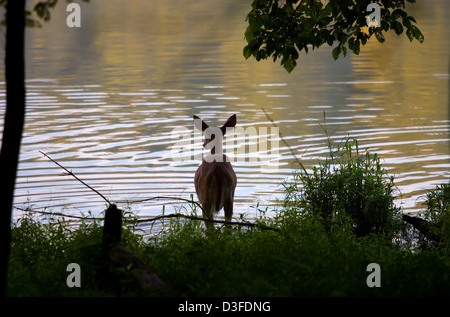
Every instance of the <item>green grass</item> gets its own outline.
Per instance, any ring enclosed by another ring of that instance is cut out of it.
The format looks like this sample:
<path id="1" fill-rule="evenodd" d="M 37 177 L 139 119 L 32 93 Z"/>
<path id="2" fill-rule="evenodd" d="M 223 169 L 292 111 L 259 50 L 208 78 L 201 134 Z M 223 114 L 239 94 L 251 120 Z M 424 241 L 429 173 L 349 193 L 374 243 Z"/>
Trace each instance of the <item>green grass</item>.
<path id="1" fill-rule="evenodd" d="M 125 246 L 134 252 L 165 281 L 167 286 L 147 295 L 160 296 L 409 296 L 450 295 L 450 259 L 447 253 L 439 249 L 414 253 L 409 250 L 387 242 L 385 238 L 375 235 L 362 238 L 336 228 L 326 231 L 320 222 L 309 219 L 295 225 L 279 223 L 279 231 L 233 229 L 227 232 L 218 229 L 206 238 L 204 228 L 177 219 L 171 224 L 177 227 L 176 231 L 145 241 L 138 236 L 124 241 Z M 14 242 L 11 257 L 8 296 L 121 296 L 146 295 L 135 288 L 123 272 L 119 272 L 114 287 L 102 278 L 100 262 L 101 236 L 101 227 L 92 224 L 63 235 L 60 226 L 44 227 L 40 222 L 29 218 L 13 230 Z M 67 265 L 72 262 L 79 263 L 82 273 L 81 288 L 66 287 Z M 378 263 L 381 268 L 381 288 L 369 288 L 365 281 L 369 274 L 366 270 L 368 263 Z M 137 234 L 127 230 L 123 233 L 132 237 Z"/>
<path id="2" fill-rule="evenodd" d="M 171 218 L 166 230 L 145 239 L 136 228 L 136 215 L 128 210 L 122 237 L 124 245 L 138 256 L 165 281 L 166 287 L 149 292 L 143 292 L 137 289 L 123 269 L 115 269 L 114 279 L 105 278 L 101 257 L 102 222 L 83 220 L 79 226 L 73 227 L 66 222 L 55 219 L 41 221 L 30 213 L 19 220 L 12 230 L 13 241 L 10 259 L 8 296 L 266 296 L 450 296 L 450 255 L 448 250 L 449 232 L 449 184 L 440 185 L 426 196 L 424 214 L 431 220 L 444 222 L 440 232 L 444 241 L 440 247 L 423 250 L 411 247 L 410 231 L 400 219 L 400 210 L 393 205 L 395 188 L 394 179 L 388 176 L 376 154 L 360 153 L 356 140 L 346 139 L 334 148 L 330 144 L 330 158 L 311 171 L 302 168 L 294 173 L 293 181 L 285 184 L 286 194 L 285 203 L 272 218 L 261 216 L 257 221 L 278 231 L 239 227 L 223 228 L 217 225 L 215 229 L 206 232 L 202 221 Z M 75 262 L 81 266 L 81 288 L 70 288 L 66 286 L 67 264 Z M 370 273 L 366 267 L 371 263 L 378 263 L 381 269 L 381 287 L 367 287 L 366 280 Z"/>

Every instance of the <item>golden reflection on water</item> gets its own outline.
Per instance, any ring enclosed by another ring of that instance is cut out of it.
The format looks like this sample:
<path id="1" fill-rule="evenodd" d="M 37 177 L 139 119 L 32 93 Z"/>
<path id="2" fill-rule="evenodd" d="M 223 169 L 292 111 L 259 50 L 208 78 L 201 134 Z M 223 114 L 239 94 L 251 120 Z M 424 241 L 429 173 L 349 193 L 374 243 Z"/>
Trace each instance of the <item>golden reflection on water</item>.
<path id="1" fill-rule="evenodd" d="M 408 12 L 416 18 L 426 40 L 422 45 L 389 33 L 382 45 L 373 40 L 363 47 L 359 56 L 340 57 L 335 63 L 328 46 L 302 55 L 297 68 L 291 75 L 270 60 L 258 62 L 243 59 L 245 20 L 251 1 L 184 0 L 127 1 L 107 0 L 82 3 L 82 28 L 72 29 L 65 27 L 66 12 L 62 3 L 42 29 L 27 29 L 27 57 L 28 101 L 27 121 L 23 143 L 16 204 L 23 204 L 28 198 L 39 207 L 67 208 L 71 210 L 104 208 L 100 200 L 70 179 L 58 175 L 62 173 L 37 152 L 42 150 L 72 168 L 91 184 L 116 200 L 148 198 L 159 195 L 188 198 L 194 192 L 192 178 L 198 161 L 175 162 L 171 156 L 172 145 L 177 141 L 172 132 L 177 127 L 192 128 L 191 115 L 196 114 L 217 123 L 232 113 L 237 113 L 240 127 L 272 127 L 261 108 L 269 113 L 296 154 L 309 166 L 326 154 L 326 137 L 320 124 L 326 111 L 327 130 L 336 141 L 347 135 L 358 137 L 361 146 L 379 153 L 390 173 L 395 175 L 403 198 L 397 202 L 412 210 L 418 210 L 419 197 L 435 184 L 449 179 L 449 51 L 447 29 L 449 3 L 444 0 L 420 2 L 408 7 Z M 236 195 L 236 212 L 254 212 L 256 203 L 266 206 L 283 197 L 279 181 L 290 177 L 292 157 L 289 150 L 279 143 L 279 171 L 262 172 L 258 163 L 238 161 L 234 164 L 239 180 Z M 161 212 L 161 205 L 140 205 L 142 211 L 153 214 Z"/>

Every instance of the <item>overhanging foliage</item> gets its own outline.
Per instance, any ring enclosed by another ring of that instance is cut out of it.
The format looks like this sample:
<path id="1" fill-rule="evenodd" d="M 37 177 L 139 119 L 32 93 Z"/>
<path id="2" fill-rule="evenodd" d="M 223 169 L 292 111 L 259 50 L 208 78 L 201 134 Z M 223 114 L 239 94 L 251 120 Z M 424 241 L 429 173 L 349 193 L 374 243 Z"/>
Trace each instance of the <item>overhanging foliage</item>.
<path id="1" fill-rule="evenodd" d="M 376 1 L 380 8 L 380 27 L 368 27 L 366 22 L 367 16 L 372 13 L 366 9 L 372 1 L 368 0 L 331 0 L 327 1 L 313 0 L 253 0 L 252 9 L 247 16 L 248 26 L 244 36 L 248 43 L 243 50 L 244 57 L 248 59 L 252 55 L 257 61 L 271 57 L 275 61 L 281 57 L 281 64 L 289 73 L 296 67 L 299 53 L 303 50 L 307 53 L 310 48 L 314 49 L 326 44 L 332 46 L 337 43 L 331 54 L 335 60 L 343 53 L 344 57 L 349 49 L 355 54 L 359 54 L 361 45 L 365 45 L 373 35 L 382 44 L 385 40 L 384 33 L 392 29 L 398 36 L 406 30 L 406 34 L 410 41 L 416 38 L 421 44 L 424 40 L 424 36 L 415 24 L 416 20 L 405 11 L 405 0 L 396 1 L 386 0 Z M 415 3 L 415 0 L 407 0 L 407 2 Z"/>

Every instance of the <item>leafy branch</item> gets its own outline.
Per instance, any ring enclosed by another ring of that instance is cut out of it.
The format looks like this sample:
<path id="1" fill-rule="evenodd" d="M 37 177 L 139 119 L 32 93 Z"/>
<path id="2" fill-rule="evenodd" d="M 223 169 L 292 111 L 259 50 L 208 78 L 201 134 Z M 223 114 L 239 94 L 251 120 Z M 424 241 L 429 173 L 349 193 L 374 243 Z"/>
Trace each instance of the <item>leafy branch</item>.
<path id="1" fill-rule="evenodd" d="M 252 9 L 247 16 L 248 26 L 245 34 L 245 38 L 248 44 L 243 48 L 243 55 L 247 59 L 252 56 L 258 61 L 272 57 L 274 62 L 281 57 L 281 64 L 288 72 L 292 72 L 296 66 L 300 51 L 308 52 L 310 48 L 314 49 L 326 44 L 330 46 L 337 45 L 332 51 L 332 55 L 335 60 L 342 54 L 346 56 L 348 49 L 358 56 L 362 45 L 363 47 L 373 35 L 382 44 L 385 40 L 384 33 L 392 29 L 398 36 L 406 30 L 406 35 L 410 41 L 417 39 L 421 44 L 424 40 L 424 36 L 415 24 L 416 20 L 405 11 L 405 0 L 380 0 L 376 1 L 380 7 L 381 27 L 367 27 L 366 18 L 369 14 L 366 10 L 371 0 L 330 0 L 325 3 L 319 0 L 253 0 Z M 414 4 L 415 0 L 407 0 L 406 1 Z"/>

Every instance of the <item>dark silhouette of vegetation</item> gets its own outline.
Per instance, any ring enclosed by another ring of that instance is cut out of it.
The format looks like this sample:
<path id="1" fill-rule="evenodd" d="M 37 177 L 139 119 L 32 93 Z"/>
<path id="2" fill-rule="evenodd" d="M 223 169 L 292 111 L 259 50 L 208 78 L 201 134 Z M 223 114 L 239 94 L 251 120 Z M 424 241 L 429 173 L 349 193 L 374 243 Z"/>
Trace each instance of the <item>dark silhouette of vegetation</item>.
<path id="1" fill-rule="evenodd" d="M 405 1 L 381 0 L 377 1 L 367 0 L 332 0 L 325 2 L 318 0 L 253 0 L 252 8 L 247 17 L 248 25 L 245 35 L 247 43 L 243 51 L 245 58 L 253 56 L 257 61 L 271 57 L 275 61 L 281 57 L 281 64 L 289 73 L 295 68 L 301 51 L 307 52 L 326 44 L 330 46 L 337 45 L 332 52 L 332 56 L 336 60 L 340 54 L 346 55 L 348 50 L 358 55 L 361 47 L 373 36 L 381 43 L 385 42 L 384 32 L 391 30 L 400 36 L 406 29 L 406 34 L 410 41 L 415 39 L 422 43 L 424 41 L 424 37 L 420 30 L 413 24 L 417 21 L 405 11 Z M 380 7 L 380 18 L 381 26 L 368 28 L 366 18 L 371 12 L 367 12 L 367 6 L 373 2 L 377 3 Z M 407 0 L 412 4 L 416 0 Z"/>
<path id="2" fill-rule="evenodd" d="M 220 228 L 210 229 L 206 237 L 202 219 L 188 220 L 173 217 L 164 229 L 145 236 L 138 227 L 139 219 L 128 207 L 123 209 L 124 220 L 121 235 L 121 245 L 135 255 L 165 282 L 160 288 L 143 289 L 137 285 L 128 268 L 121 265 L 105 278 L 102 251 L 104 233 L 101 220 L 83 219 L 75 226 L 69 222 L 48 217 L 43 219 L 26 212 L 13 227 L 10 278 L 7 294 L 14 296 L 191 296 L 399 296 L 450 296 L 450 276 L 444 273 L 450 269 L 450 260 L 447 248 L 419 250 L 408 239 L 407 235 L 400 235 L 401 239 L 391 239 L 384 234 L 373 233 L 364 237 L 357 237 L 352 229 L 354 222 L 349 218 L 325 224 L 313 217 L 304 217 L 297 208 L 278 208 L 276 217 L 266 217 L 262 209 L 256 221 L 279 230 L 262 230 L 257 226 L 250 228 L 238 226 L 225 229 Z M 66 265 L 73 262 L 79 264 L 82 271 L 81 287 L 68 287 Z M 381 287 L 367 287 L 366 280 L 368 273 L 366 269 L 369 263 L 378 263 L 381 268 Z M 197 213 L 195 204 L 190 206 Z"/>
<path id="3" fill-rule="evenodd" d="M 367 152 L 361 153 L 356 139 L 346 138 L 334 148 L 329 139 L 330 156 L 309 172 L 303 167 L 298 171 L 294 173 L 293 181 L 285 184 L 286 193 L 285 206 L 295 210 L 299 213 L 299 220 L 309 216 L 320 221 L 328 228 L 334 223 L 342 223 L 351 224 L 349 230 L 353 231 L 357 237 L 364 237 L 373 234 L 383 234 L 392 238 L 401 228 L 400 208 L 396 207 L 394 203 L 395 186 L 393 177 L 389 177 L 386 171 L 382 168 L 380 160 L 377 155 Z"/>
<path id="4" fill-rule="evenodd" d="M 427 249 L 420 248 L 412 227 L 401 221 L 399 208 L 394 207 L 395 189 L 394 179 L 386 174 L 376 154 L 360 153 L 356 139 L 346 138 L 335 144 L 328 140 L 330 157 L 309 171 L 302 167 L 294 173 L 294 180 L 285 184 L 285 205 L 275 210 L 275 216 L 267 217 L 265 209 L 258 209 L 259 216 L 252 220 L 254 226 L 242 226 L 232 222 L 219 222 L 225 225 L 205 230 L 202 217 L 193 216 L 201 209 L 195 202 L 188 202 L 192 213 L 182 217 L 162 216 L 150 218 L 140 218 L 128 207 L 117 209 L 115 205 L 109 205 L 104 217 L 76 217 L 78 223 L 68 222 L 63 214 L 46 211 L 37 219 L 33 210 L 26 210 L 14 226 L 12 232 L 11 266 L 9 273 L 8 294 L 13 296 L 278 296 L 391 296 L 450 295 L 450 279 L 448 274 L 441 274 L 450 270 L 448 219 L 450 200 L 448 193 L 450 183 L 441 185 L 426 196 L 424 216 L 430 221 L 445 223 L 436 234 L 440 236 L 439 244 Z M 382 287 L 373 288 L 366 285 L 367 265 L 374 262 L 382 268 Z M 82 270 L 82 287 L 68 287 L 66 265 L 75 262 Z M 141 232 L 140 223 L 168 219 L 169 223 L 161 229 L 147 233 Z M 415 216 L 410 219 L 423 221 Z"/>

